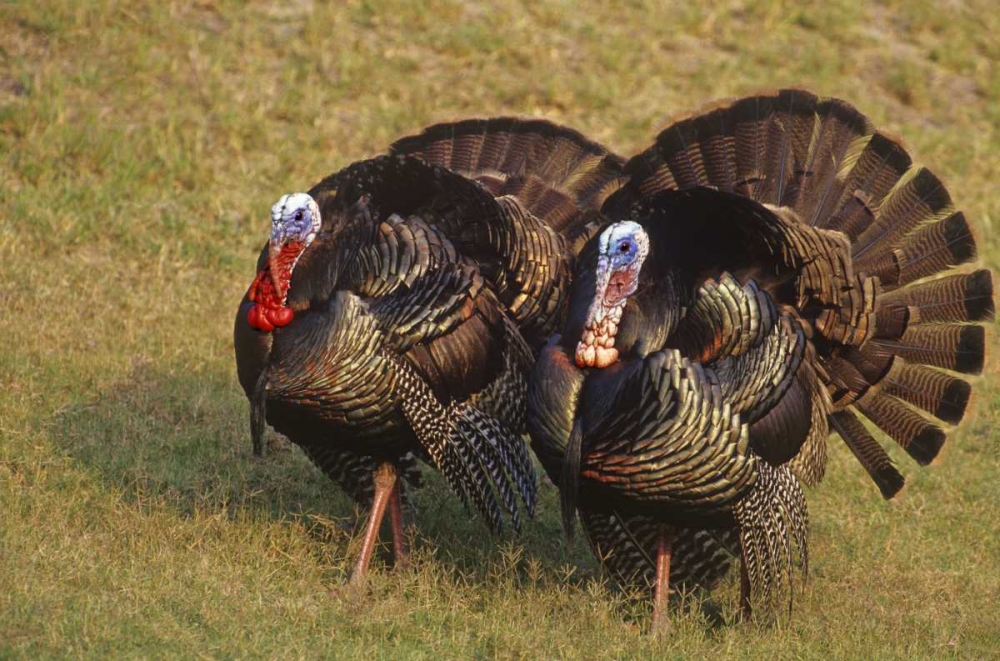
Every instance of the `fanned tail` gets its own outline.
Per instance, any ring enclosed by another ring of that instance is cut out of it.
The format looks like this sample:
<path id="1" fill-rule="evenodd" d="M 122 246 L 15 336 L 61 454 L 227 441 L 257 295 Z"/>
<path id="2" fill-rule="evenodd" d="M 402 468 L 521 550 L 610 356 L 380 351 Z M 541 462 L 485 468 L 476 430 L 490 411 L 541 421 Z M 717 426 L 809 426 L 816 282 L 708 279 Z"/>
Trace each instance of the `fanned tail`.
<path id="1" fill-rule="evenodd" d="M 572 238 L 588 223 L 595 219 L 593 212 L 599 209 L 605 198 L 619 186 L 623 160 L 576 131 L 547 121 L 502 117 L 489 119 L 472 119 L 429 126 L 422 133 L 397 140 L 390 148 L 391 153 L 412 155 L 479 181 L 496 196 L 517 197 L 527 210 L 543 220 L 559 234 Z"/>
<path id="2" fill-rule="evenodd" d="M 852 106 L 838 99 L 823 99 L 802 90 L 783 90 L 730 102 L 677 121 L 659 134 L 654 145 L 626 163 L 627 184 L 610 198 L 604 210 L 620 214 L 646 196 L 673 189 L 708 187 L 749 197 L 773 210 L 791 230 L 785 264 L 799 269 L 794 293 L 779 302 L 793 306 L 816 330 L 816 372 L 832 399 L 830 426 L 843 438 L 887 499 L 903 487 L 903 478 L 861 420 L 866 419 L 901 445 L 920 464 L 928 464 L 938 455 L 952 426 L 963 421 L 973 388 L 960 374 L 981 374 L 985 365 L 986 332 L 981 323 L 995 316 L 993 274 L 986 269 L 958 273 L 955 268 L 977 259 L 976 241 L 967 218 L 956 209 L 942 181 L 927 169 L 916 165 L 900 141 L 874 130 L 869 120 Z"/>

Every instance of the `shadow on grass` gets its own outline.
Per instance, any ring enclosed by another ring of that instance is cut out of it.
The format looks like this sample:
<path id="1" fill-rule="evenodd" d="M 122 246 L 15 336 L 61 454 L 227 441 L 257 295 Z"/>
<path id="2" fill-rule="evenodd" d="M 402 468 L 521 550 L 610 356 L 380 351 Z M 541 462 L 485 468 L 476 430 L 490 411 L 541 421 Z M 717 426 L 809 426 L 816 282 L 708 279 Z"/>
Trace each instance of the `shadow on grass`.
<path id="1" fill-rule="evenodd" d="M 64 451 L 128 500 L 157 499 L 186 517 L 196 512 L 223 512 L 230 518 L 249 516 L 273 520 L 302 517 L 317 544 L 334 545 L 336 555 L 346 556 L 351 538 L 362 534 L 361 510 L 306 458 L 298 448 L 269 429 L 266 457 L 253 458 L 249 435 L 248 404 L 230 374 L 207 371 L 196 373 L 146 362 L 135 366 L 129 378 L 97 394 L 90 402 L 63 410 L 52 423 L 51 436 Z M 580 586 L 601 574 L 580 536 L 568 547 L 558 519 L 558 506 L 554 487 L 545 484 L 536 520 L 528 522 L 518 537 L 509 533 L 499 540 L 491 536 L 484 525 L 461 504 L 436 472 L 425 466 L 425 486 L 412 496 L 411 519 L 421 545 L 469 579 L 488 581 L 504 554 L 519 553 L 518 571 L 525 571 L 532 560 L 545 572 Z"/>
<path id="2" fill-rule="evenodd" d="M 310 462 L 296 446 L 269 430 L 267 456 L 255 459 L 251 451 L 246 400 L 230 374 L 207 372 L 196 373 L 148 363 L 137 365 L 128 379 L 99 393 L 91 402 L 63 410 L 54 421 L 50 434 L 69 456 L 99 476 L 102 482 L 128 500 L 148 502 L 152 497 L 186 517 L 198 513 L 223 513 L 226 517 L 270 521 L 299 520 L 313 541 L 318 555 L 337 558 L 340 566 L 348 568 L 353 557 L 352 540 L 361 537 L 364 512 Z M 467 511 L 436 472 L 424 467 L 425 486 L 413 494 L 410 516 L 417 538 L 415 550 L 455 572 L 457 581 L 510 584 L 544 583 L 571 586 L 584 598 L 611 598 L 622 621 L 642 631 L 648 623 L 650 601 L 639 594 L 626 594 L 609 585 L 594 592 L 605 581 L 579 530 L 573 543 L 568 545 L 562 530 L 556 489 L 543 479 L 536 519 L 527 522 L 520 535 L 493 538 L 478 517 Z M 674 601 L 674 610 L 697 610 L 710 630 L 727 626 L 716 602 L 697 596 Z"/>

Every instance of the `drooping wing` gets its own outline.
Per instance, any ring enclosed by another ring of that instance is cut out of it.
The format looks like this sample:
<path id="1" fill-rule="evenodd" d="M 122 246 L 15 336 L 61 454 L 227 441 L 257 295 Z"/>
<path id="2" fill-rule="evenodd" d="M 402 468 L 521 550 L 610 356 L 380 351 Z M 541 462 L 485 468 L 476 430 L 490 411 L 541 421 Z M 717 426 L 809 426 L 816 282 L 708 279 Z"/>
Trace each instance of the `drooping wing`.
<path id="1" fill-rule="evenodd" d="M 531 513 L 534 507 L 537 484 L 522 436 L 526 373 L 530 364 L 530 351 L 473 266 L 453 264 L 429 273 L 371 303 L 370 312 L 387 336 L 385 352 L 397 374 L 396 388 L 402 410 L 422 448 L 465 502 L 471 502 L 495 531 L 501 531 L 501 503 L 517 529 L 521 523 L 515 493 L 519 494 Z"/>

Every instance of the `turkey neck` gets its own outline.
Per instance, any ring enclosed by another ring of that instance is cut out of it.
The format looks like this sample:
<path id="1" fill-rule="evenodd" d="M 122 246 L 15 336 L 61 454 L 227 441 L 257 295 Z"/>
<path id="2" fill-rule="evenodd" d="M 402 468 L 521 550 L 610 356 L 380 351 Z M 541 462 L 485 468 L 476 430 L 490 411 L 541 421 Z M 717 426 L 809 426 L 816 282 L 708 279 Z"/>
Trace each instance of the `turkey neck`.
<path id="1" fill-rule="evenodd" d="M 285 304 L 296 312 L 296 319 L 289 328 L 295 327 L 301 316 L 307 313 L 312 306 L 320 306 L 325 309 L 329 300 L 337 289 L 353 285 L 346 276 L 354 258 L 366 243 L 370 244 L 374 238 L 374 224 L 367 208 L 352 207 L 347 209 L 334 198 L 320 190 L 315 189 L 309 193 L 319 201 L 325 225 L 313 241 L 302 253 L 291 273 Z M 234 335 L 239 380 L 249 397 L 259 376 L 271 361 L 275 341 L 287 334 L 284 328 L 267 333 L 254 330 L 247 322 L 247 313 L 254 304 L 245 295 L 235 320 Z M 268 248 L 264 247 L 258 260 L 257 271 L 261 271 L 269 261 Z"/>
<path id="2" fill-rule="evenodd" d="M 689 302 L 681 283 L 681 271 L 665 267 L 660 273 L 650 274 L 652 277 L 642 279 L 637 290 L 628 300 L 619 325 L 616 343 L 622 359 L 629 357 L 643 357 L 662 348 L 676 327 L 685 306 Z"/>
<path id="3" fill-rule="evenodd" d="M 638 288 L 627 300 L 618 322 L 614 341 L 619 353 L 618 360 L 623 361 L 633 357 L 641 358 L 662 348 L 683 314 L 684 307 L 691 302 L 691 286 L 684 287 L 684 272 L 665 263 L 655 264 L 656 257 L 652 253 L 646 264 L 653 262 L 652 268 L 640 275 Z M 560 344 L 571 351 L 584 335 L 586 314 L 594 297 L 595 282 L 582 282 L 573 295 L 571 311 L 566 324 L 566 333 Z"/>
<path id="4" fill-rule="evenodd" d="M 287 305 L 297 312 L 304 310 L 316 305 L 324 305 L 338 289 L 351 289 L 358 284 L 351 275 L 351 266 L 360 251 L 374 242 L 377 224 L 367 206 L 355 206 L 349 209 L 339 208 L 331 209 L 321 203 L 321 214 L 329 228 L 321 231 L 313 242 L 302 254 L 292 274 L 288 292 Z"/>

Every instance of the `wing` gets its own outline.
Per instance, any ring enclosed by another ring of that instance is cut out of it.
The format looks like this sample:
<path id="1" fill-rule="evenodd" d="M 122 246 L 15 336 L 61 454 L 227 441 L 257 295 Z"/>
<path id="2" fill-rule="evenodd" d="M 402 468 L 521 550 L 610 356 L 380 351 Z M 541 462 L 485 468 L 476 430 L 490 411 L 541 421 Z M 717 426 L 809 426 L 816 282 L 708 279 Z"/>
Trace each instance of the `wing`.
<path id="1" fill-rule="evenodd" d="M 474 266 L 451 264 L 419 277 L 371 303 L 370 310 L 386 337 L 385 352 L 399 377 L 396 386 L 401 408 L 423 450 L 465 502 L 471 503 L 498 533 L 502 527 L 501 503 L 517 529 L 521 525 L 516 493 L 532 512 L 535 504 L 536 481 L 523 439 L 523 404 L 525 397 L 525 375 L 530 365 L 530 351 Z"/>
<path id="2" fill-rule="evenodd" d="M 585 485 L 597 487 L 634 502 L 671 506 L 676 512 L 724 513 L 755 481 L 755 459 L 750 455 L 748 430 L 705 368 L 682 358 L 676 351 L 663 351 L 629 365 L 597 371 L 588 376 L 582 398 L 583 453 L 580 472 Z"/>
<path id="3" fill-rule="evenodd" d="M 388 349 L 404 353 L 417 344 L 426 344 L 453 331 L 473 315 L 476 300 L 483 292 L 484 281 L 474 266 L 449 264 L 428 273 L 415 277 L 408 277 L 391 293 L 372 300 L 369 310 L 386 334 Z"/>

